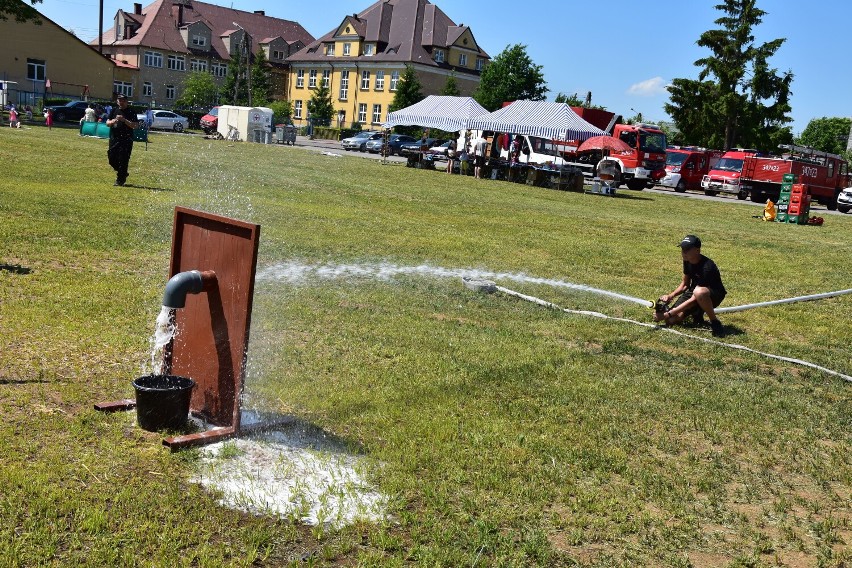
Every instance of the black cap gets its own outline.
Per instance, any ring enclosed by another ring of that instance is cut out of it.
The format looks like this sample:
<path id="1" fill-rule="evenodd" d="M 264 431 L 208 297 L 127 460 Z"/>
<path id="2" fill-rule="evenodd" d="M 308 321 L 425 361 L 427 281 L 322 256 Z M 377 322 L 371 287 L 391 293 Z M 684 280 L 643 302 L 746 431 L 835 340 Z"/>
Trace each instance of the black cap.
<path id="1" fill-rule="evenodd" d="M 116 96 L 116 100 L 123 99 L 127 100 L 127 96 L 124 94 L 119 94 Z"/>
<path id="2" fill-rule="evenodd" d="M 701 242 L 700 238 L 694 235 L 686 235 L 678 245 L 685 251 L 693 248 L 701 248 Z"/>

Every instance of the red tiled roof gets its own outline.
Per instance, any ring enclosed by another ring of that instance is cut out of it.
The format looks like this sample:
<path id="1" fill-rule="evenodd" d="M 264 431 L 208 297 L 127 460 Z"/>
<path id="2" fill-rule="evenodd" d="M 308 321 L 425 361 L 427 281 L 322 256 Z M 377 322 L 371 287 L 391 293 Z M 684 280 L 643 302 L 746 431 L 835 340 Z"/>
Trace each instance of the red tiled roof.
<path id="1" fill-rule="evenodd" d="M 290 44 L 301 41 L 304 45 L 313 42 L 314 38 L 297 22 L 191 0 L 176 3 L 171 0 L 156 0 L 142 9 L 142 16 L 125 12 L 125 16 L 142 24 L 132 38 L 115 41 L 115 32 L 112 27 L 102 35 L 103 45 L 130 46 L 140 46 L 180 53 L 198 53 L 185 45 L 177 24 L 179 12 L 178 4 L 183 4 L 183 25 L 196 22 L 202 22 L 210 28 L 212 37 L 211 46 L 214 56 L 223 60 L 231 59 L 221 34 L 226 31 L 235 31 L 234 21 L 238 24 L 256 41 L 260 38 L 273 38 L 280 36 Z M 97 45 L 98 41 L 96 37 L 89 45 Z"/>

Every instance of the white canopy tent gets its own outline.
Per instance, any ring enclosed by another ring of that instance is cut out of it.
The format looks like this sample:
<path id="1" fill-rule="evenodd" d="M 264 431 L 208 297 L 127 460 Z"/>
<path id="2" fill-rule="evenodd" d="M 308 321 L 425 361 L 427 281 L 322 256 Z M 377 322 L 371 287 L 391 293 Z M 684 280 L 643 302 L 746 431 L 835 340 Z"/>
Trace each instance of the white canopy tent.
<path id="1" fill-rule="evenodd" d="M 566 104 L 541 101 L 518 100 L 492 113 L 471 120 L 468 128 L 515 134 L 533 136 L 557 140 L 584 140 L 593 136 L 606 135 L 607 133 L 584 120 Z"/>
<path id="2" fill-rule="evenodd" d="M 449 132 L 455 132 L 469 128 L 470 121 L 477 117 L 487 115 L 488 111 L 470 97 L 462 97 L 430 95 L 418 103 L 388 114 L 387 121 L 383 124 L 387 129 L 396 126 L 419 126 L 438 129 Z"/>

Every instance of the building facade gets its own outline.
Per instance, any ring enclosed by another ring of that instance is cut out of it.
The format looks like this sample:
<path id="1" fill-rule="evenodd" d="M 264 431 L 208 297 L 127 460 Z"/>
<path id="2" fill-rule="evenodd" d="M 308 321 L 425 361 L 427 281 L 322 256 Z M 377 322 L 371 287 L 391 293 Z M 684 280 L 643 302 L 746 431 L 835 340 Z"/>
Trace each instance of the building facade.
<path id="1" fill-rule="evenodd" d="M 135 80 L 116 87 L 137 103 L 170 108 L 182 94 L 184 81 L 189 74 L 196 71 L 210 73 L 218 87 L 222 86 L 228 73 L 228 64 L 232 59 L 252 55 L 262 48 L 272 71 L 272 99 L 283 99 L 287 91 L 287 58 L 315 40 L 299 23 L 266 16 L 264 11 L 247 12 L 192 0 L 157 0 L 144 8 L 136 2 L 132 12 L 117 11 L 110 29 L 106 30 L 100 39 L 104 52 L 119 62 L 139 69 Z M 90 44 L 99 44 L 97 39 Z"/>
<path id="2" fill-rule="evenodd" d="M 77 99 L 111 99 L 114 84 L 131 80 L 136 72 L 132 67 L 115 62 L 104 56 L 51 20 L 40 15 L 38 21 L 18 22 L 13 18 L 0 21 L 0 95 L 1 103 L 21 106 L 30 105 L 36 108 L 43 97 Z"/>
<path id="3" fill-rule="evenodd" d="M 308 102 L 321 83 L 329 88 L 336 113 L 331 125 L 343 127 L 357 123 L 367 127 L 378 127 L 384 122 L 406 65 L 411 65 L 417 74 L 425 95 L 441 93 L 449 77 L 454 76 L 461 95 L 470 96 L 478 85 L 481 72 L 490 59 L 486 52 L 479 47 L 469 27 L 452 21 L 435 5 L 425 0 L 380 0 L 360 13 L 345 16 L 336 28 L 288 58 L 290 69 L 287 96 L 294 106 L 294 123 L 306 125 L 308 117 Z"/>

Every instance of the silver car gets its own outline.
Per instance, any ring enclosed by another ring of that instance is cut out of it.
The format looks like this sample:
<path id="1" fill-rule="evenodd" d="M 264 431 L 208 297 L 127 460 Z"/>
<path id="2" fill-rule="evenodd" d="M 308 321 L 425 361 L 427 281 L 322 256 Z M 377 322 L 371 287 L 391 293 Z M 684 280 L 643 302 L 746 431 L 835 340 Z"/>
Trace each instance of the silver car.
<path id="1" fill-rule="evenodd" d="M 179 115 L 173 112 L 165 110 L 152 110 L 152 121 L 148 129 L 155 129 L 172 130 L 176 132 L 181 132 L 189 127 L 189 123 L 188 118 Z M 140 113 L 137 118 L 141 121 L 146 121 L 146 113 Z"/>
<path id="2" fill-rule="evenodd" d="M 375 139 L 379 139 L 383 136 L 380 132 L 362 131 L 355 135 L 341 141 L 341 144 L 344 150 L 352 150 L 365 151 L 367 142 Z"/>
<path id="3" fill-rule="evenodd" d="M 852 208 L 852 187 L 842 190 L 837 199 L 837 209 L 842 213 L 848 213 Z"/>

